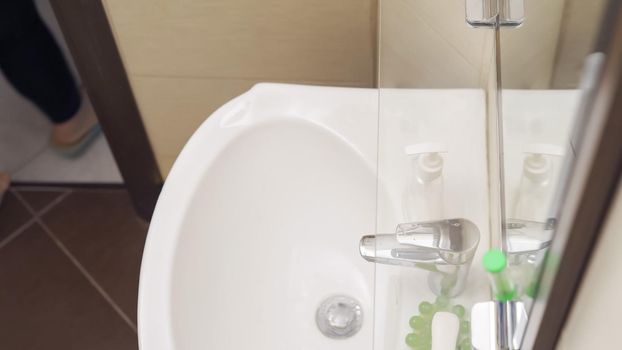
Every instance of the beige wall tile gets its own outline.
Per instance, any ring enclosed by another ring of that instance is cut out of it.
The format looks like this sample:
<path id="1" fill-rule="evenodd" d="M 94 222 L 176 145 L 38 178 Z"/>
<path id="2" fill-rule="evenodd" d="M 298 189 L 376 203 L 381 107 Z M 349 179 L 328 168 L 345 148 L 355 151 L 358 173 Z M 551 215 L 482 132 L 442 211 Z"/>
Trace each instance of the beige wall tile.
<path id="1" fill-rule="evenodd" d="M 429 87 L 444 88 L 485 86 L 493 52 L 491 30 L 469 28 L 465 22 L 465 5 L 463 1 L 445 0 L 381 0 L 379 59 L 379 81 L 382 87 Z M 525 23 L 521 28 L 502 29 L 500 46 L 501 58 L 501 71 L 504 88 L 549 88 L 553 71 L 563 9 L 565 0 L 525 0 Z"/>
<path id="2" fill-rule="evenodd" d="M 482 30 L 474 30 L 466 24 L 465 13 L 465 1 L 445 0 L 410 0 L 405 2 L 413 9 L 413 14 L 418 17 L 427 24 L 431 28 L 440 35 L 442 39 L 452 46 L 463 58 L 473 66 L 477 66 L 481 65 L 486 35 Z"/>
<path id="3" fill-rule="evenodd" d="M 127 68 L 131 74 L 194 77 L 250 78 L 267 81 L 282 79 L 362 82 L 372 85 L 374 73 L 375 0 L 343 0 L 335 1 L 313 0 L 266 0 L 262 1 L 240 0 L 106 0 L 106 7 L 120 45 Z"/>
<path id="4" fill-rule="evenodd" d="M 575 88 L 578 86 L 582 68 L 585 59 L 589 53 L 593 52 L 596 39 L 603 21 L 604 12 L 608 1 L 604 0 L 593 0 L 589 1 L 581 0 L 566 0 L 561 29 L 560 40 L 553 75 L 552 88 Z"/>
<path id="5" fill-rule="evenodd" d="M 561 22 L 565 0 L 525 0 L 525 21 L 521 27 L 501 30 L 500 48 L 501 56 L 501 72 L 503 88 L 522 89 L 545 89 L 550 87 L 560 32 Z"/>
<path id="6" fill-rule="evenodd" d="M 444 88 L 477 87 L 483 85 L 482 74 L 492 55 L 491 31 L 472 29 L 465 22 L 464 2 L 451 0 L 381 0 L 379 57 L 379 84 L 383 87 Z"/>
<path id="7" fill-rule="evenodd" d="M 375 77 L 376 23 L 377 0 L 341 0 L 337 1 L 309 0 L 104 0 L 104 4 L 149 136 L 162 172 L 167 174 L 176 156 L 192 133 L 207 116 L 225 102 L 247 90 L 255 83 L 265 81 L 365 87 L 373 86 Z"/>

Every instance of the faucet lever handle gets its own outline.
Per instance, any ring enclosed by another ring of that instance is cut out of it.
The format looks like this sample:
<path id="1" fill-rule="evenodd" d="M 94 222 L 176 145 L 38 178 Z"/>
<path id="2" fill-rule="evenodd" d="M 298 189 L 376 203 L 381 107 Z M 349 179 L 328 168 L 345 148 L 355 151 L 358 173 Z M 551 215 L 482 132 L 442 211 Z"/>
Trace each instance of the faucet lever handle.
<path id="1" fill-rule="evenodd" d="M 479 242 L 480 234 L 476 225 L 470 221 L 465 219 L 448 219 L 433 221 L 408 223 L 398 224 L 396 231 L 397 241 L 401 244 L 419 247 L 420 248 L 435 251 L 447 264 L 458 265 L 464 264 L 472 259 Z"/>

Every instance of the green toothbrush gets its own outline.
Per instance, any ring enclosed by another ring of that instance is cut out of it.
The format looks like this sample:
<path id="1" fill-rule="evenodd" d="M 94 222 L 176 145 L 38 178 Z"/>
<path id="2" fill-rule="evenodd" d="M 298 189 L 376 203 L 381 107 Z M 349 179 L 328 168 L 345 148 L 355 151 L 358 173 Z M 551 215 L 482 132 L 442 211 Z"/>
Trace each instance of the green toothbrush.
<path id="1" fill-rule="evenodd" d="M 505 254 L 499 250 L 494 249 L 487 252 L 484 256 L 483 261 L 483 265 L 485 269 L 489 274 L 492 285 L 494 296 L 497 301 L 505 302 L 516 299 L 517 289 L 510 279 L 506 270 L 507 264 L 507 260 Z"/>

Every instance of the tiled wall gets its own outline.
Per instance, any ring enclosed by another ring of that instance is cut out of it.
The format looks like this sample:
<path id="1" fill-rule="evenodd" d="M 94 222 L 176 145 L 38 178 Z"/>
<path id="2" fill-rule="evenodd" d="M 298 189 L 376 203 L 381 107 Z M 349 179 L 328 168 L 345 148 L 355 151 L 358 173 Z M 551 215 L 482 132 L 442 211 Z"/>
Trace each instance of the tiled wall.
<path id="1" fill-rule="evenodd" d="M 490 64 L 495 62 L 489 59 L 493 49 L 491 31 L 484 29 L 470 29 L 465 22 L 465 0 L 382 0 L 380 17 L 379 70 L 379 85 L 385 87 L 468 88 L 485 86 Z M 525 0 L 525 22 L 521 28 L 501 30 L 501 63 L 504 88 L 544 88 L 549 86 L 552 75 L 565 0 Z"/>
<path id="2" fill-rule="evenodd" d="M 608 0 L 566 0 L 561 28 L 560 39 L 558 45 L 557 58 L 553 73 L 552 84 L 552 88 L 577 88 L 579 81 L 582 67 L 585 58 L 589 53 L 593 51 L 596 39 L 599 34 L 600 27 L 603 23 L 604 13 Z"/>
<path id="3" fill-rule="evenodd" d="M 479 87 L 485 85 L 492 48 L 491 30 L 470 29 L 465 23 L 465 5 L 463 0 L 381 0 L 379 20 L 381 25 L 379 32 L 379 76 L 378 80 L 380 87 L 443 88 L 458 88 Z"/>
<path id="4" fill-rule="evenodd" d="M 517 29 L 507 29 L 501 31 L 501 60 L 503 87 L 515 89 L 574 89 L 578 87 L 583 64 L 587 55 L 593 51 L 595 40 L 603 23 L 603 13 L 608 0 L 549 0 L 545 1 L 535 0 L 525 0 L 525 21 L 523 26 Z"/>
<path id="5" fill-rule="evenodd" d="M 502 29 L 500 36 L 501 72 L 503 88 L 516 89 L 546 89 L 550 87 L 555 62 L 565 0 L 524 0 L 525 18 L 523 25 L 515 29 Z"/>
<path id="6" fill-rule="evenodd" d="M 226 101 L 247 90 L 255 83 L 267 81 L 346 86 L 369 87 L 374 85 L 376 29 L 376 0 L 343 0 L 335 1 L 313 0 L 182 0 L 178 1 L 154 0 L 104 0 L 105 6 L 140 109 L 161 170 L 165 175 L 190 135 L 207 116 Z"/>
<path id="7" fill-rule="evenodd" d="M 463 88 L 486 87 L 490 77 L 494 40 L 493 31 L 469 28 L 465 22 L 464 0 L 267 0 L 259 2 L 248 0 L 182 0 L 173 2 L 164 0 L 104 0 L 105 5 L 161 170 L 165 175 L 190 135 L 207 116 L 226 101 L 250 88 L 255 83 L 265 81 L 347 86 L 373 87 L 377 78 L 380 87 L 441 88 Z M 596 0 L 588 5 L 582 0 L 525 0 L 526 21 L 521 28 L 503 30 L 501 34 L 501 70 L 504 88 L 569 88 L 576 84 L 582 62 L 591 45 L 604 0 Z M 378 73 L 374 69 L 378 56 Z M 377 33 L 377 18 L 380 25 Z"/>

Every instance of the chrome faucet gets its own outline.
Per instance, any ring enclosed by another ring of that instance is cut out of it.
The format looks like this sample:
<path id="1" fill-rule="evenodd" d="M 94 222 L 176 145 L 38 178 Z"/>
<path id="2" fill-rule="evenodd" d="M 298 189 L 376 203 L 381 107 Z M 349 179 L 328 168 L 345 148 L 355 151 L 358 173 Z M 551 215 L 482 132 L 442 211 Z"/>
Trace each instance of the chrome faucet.
<path id="1" fill-rule="evenodd" d="M 549 247 L 552 240 L 555 227 L 555 219 L 550 219 L 547 223 L 515 219 L 507 219 L 505 226 L 506 229 L 504 234 L 505 238 L 504 243 L 504 248 L 510 260 L 510 264 L 514 263 L 512 260 L 518 259 L 530 255 L 539 254 L 544 251 Z"/>
<path id="2" fill-rule="evenodd" d="M 479 242 L 480 234 L 476 225 L 467 219 L 448 219 L 446 220 L 406 223 L 397 225 L 396 233 L 390 234 L 367 235 L 361 239 L 359 247 L 361 256 L 368 261 L 377 263 L 421 268 L 430 271 L 428 282 L 434 294 L 453 297 L 459 294 L 464 290 L 469 268 Z"/>

